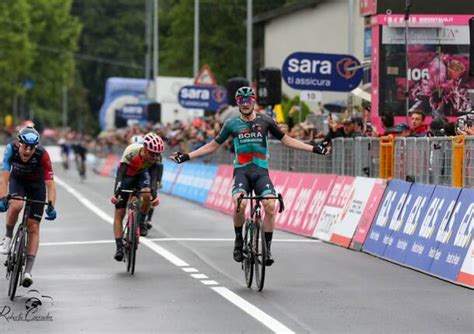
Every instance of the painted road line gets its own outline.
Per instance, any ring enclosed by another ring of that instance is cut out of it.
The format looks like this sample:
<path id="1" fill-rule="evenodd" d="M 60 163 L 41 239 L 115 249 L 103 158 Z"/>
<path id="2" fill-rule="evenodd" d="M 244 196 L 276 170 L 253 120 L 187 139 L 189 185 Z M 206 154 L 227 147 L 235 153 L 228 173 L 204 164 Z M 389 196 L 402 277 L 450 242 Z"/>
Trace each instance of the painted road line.
<path id="1" fill-rule="evenodd" d="M 224 287 L 211 287 L 211 289 L 215 291 L 223 297 L 238 307 L 276 333 L 295 333 L 284 325 L 272 317 L 265 313 L 230 290 Z"/>
<path id="2" fill-rule="evenodd" d="M 206 279 L 209 277 L 204 274 L 198 273 L 196 274 L 191 274 L 192 277 L 198 279 Z"/>
<path id="3" fill-rule="evenodd" d="M 182 237 L 184 238 L 150 238 L 146 239 L 154 242 L 169 241 L 194 241 L 198 242 L 202 241 L 206 242 L 211 241 L 226 241 L 233 242 L 236 240 L 233 238 L 188 238 Z M 319 243 L 323 242 L 321 240 L 313 239 L 272 239 L 272 242 L 302 243 Z"/>
<path id="4" fill-rule="evenodd" d="M 115 240 L 98 240 L 94 241 L 79 241 L 59 242 L 50 242 L 40 243 L 40 246 L 54 246 L 73 245 L 85 245 L 100 244 L 115 243 Z"/>
<path id="5" fill-rule="evenodd" d="M 206 285 L 219 285 L 219 283 L 213 280 L 201 280 L 202 283 Z"/>
<path id="6" fill-rule="evenodd" d="M 271 330 L 277 333 L 294 333 L 294 332 L 272 317 L 244 299 L 225 287 L 209 287 L 213 290 L 248 314 Z M 88 200 L 80 193 L 58 177 L 55 177 L 55 182 L 76 198 L 89 209 L 109 224 L 113 224 L 113 220 L 111 216 L 106 213 Z M 157 245 L 150 240 L 143 237 L 141 243 L 148 247 L 172 263 L 179 267 L 187 267 L 190 265 L 162 247 Z"/>
<path id="7" fill-rule="evenodd" d="M 190 267 L 191 268 L 182 268 L 183 271 L 190 273 L 194 272 L 198 272 L 198 269 Z"/>

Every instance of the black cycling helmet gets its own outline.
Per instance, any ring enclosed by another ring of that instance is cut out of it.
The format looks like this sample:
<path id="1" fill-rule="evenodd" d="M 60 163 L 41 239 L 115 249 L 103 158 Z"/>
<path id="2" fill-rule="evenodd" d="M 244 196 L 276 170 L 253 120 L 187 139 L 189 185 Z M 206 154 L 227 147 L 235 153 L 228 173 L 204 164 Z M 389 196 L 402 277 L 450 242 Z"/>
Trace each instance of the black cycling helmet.
<path id="1" fill-rule="evenodd" d="M 18 138 L 19 142 L 28 145 L 38 145 L 40 140 L 40 136 L 38 132 L 32 127 L 28 126 L 20 130 L 18 134 Z"/>

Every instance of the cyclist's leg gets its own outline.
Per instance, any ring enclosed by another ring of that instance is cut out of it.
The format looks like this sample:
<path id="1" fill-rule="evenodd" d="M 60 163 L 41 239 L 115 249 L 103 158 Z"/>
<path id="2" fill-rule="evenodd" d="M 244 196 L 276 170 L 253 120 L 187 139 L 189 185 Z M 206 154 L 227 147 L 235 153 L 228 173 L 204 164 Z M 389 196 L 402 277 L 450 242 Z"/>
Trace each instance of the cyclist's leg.
<path id="1" fill-rule="evenodd" d="M 114 257 L 114 259 L 118 261 L 122 261 L 124 256 L 123 245 L 123 221 L 125 214 L 125 210 L 129 196 L 129 193 L 123 193 L 119 195 L 121 196 L 121 200 L 115 205 L 114 220 L 113 229 L 116 245 L 116 251 Z M 124 177 L 122 181 L 122 189 L 128 189 L 134 182 L 133 178 Z"/>
<path id="2" fill-rule="evenodd" d="M 262 201 L 263 208 L 264 206 L 265 216 L 263 222 L 264 226 L 265 238 L 267 246 L 266 259 L 266 265 L 271 265 L 274 261 L 271 254 L 271 244 L 272 240 L 275 221 L 275 201 L 276 200 L 272 199 Z M 275 196 L 276 193 L 272 182 L 267 172 L 261 172 L 255 184 L 255 193 L 260 196 Z"/>
<path id="3" fill-rule="evenodd" d="M 247 200 L 241 201 L 240 209 L 237 213 L 237 207 L 238 197 L 242 194 L 247 195 L 250 191 L 248 178 L 245 173 L 242 173 L 237 170 L 234 170 L 234 182 L 232 192 L 234 203 L 234 210 L 233 217 L 235 236 L 234 249 L 233 254 L 234 260 L 238 262 L 242 262 L 243 258 L 242 247 L 243 249 L 243 236 L 242 232 L 245 219 L 245 213 L 247 202 Z"/>
<path id="4" fill-rule="evenodd" d="M 8 254 L 11 241 L 13 237 L 13 232 L 20 213 L 23 207 L 24 203 L 23 201 L 14 200 L 10 200 L 8 209 L 6 213 L 6 231 L 3 243 L 0 249 L 0 254 Z M 25 193 L 24 187 L 15 178 L 11 177 L 9 181 L 9 194 L 16 194 L 19 196 L 23 196 Z"/>
<path id="5" fill-rule="evenodd" d="M 147 236 L 148 232 L 147 224 L 146 226 L 145 221 L 149 210 L 151 206 L 151 193 L 144 193 L 140 195 L 142 200 L 141 205 L 140 211 L 138 216 L 138 220 L 140 224 L 140 236 Z M 138 183 L 138 187 L 141 191 L 146 192 L 151 192 L 150 183 L 151 179 L 148 172 L 144 172 L 139 178 Z"/>

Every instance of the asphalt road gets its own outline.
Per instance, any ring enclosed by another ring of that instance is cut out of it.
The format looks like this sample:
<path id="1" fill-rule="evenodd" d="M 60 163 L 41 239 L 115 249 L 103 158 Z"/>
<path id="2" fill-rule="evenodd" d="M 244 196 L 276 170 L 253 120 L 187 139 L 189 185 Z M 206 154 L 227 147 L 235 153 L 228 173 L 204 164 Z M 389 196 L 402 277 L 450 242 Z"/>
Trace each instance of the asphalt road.
<path id="1" fill-rule="evenodd" d="M 246 287 L 240 265 L 232 261 L 233 231 L 230 217 L 186 201 L 161 194 L 161 204 L 155 213 L 154 226 L 147 239 L 141 239 L 135 276 L 126 273 L 125 265 L 112 260 L 115 248 L 112 231 L 113 208 L 109 201 L 114 179 L 89 174 L 86 182 L 80 182 L 75 170 L 65 172 L 56 165 L 58 196 L 57 206 L 58 218 L 55 222 L 44 221 L 41 226 L 41 245 L 33 273 L 34 283 L 29 289 L 19 288 L 19 297 L 12 303 L 7 297 L 8 282 L 3 275 L 0 281 L 0 332 L 27 333 L 249 333 L 291 332 L 300 333 L 474 333 L 474 295 L 473 291 L 379 259 L 369 255 L 283 232 L 275 232 L 273 251 L 276 262 L 268 271 L 263 293 Z M 36 300 L 42 301 L 35 309 L 30 303 Z"/>

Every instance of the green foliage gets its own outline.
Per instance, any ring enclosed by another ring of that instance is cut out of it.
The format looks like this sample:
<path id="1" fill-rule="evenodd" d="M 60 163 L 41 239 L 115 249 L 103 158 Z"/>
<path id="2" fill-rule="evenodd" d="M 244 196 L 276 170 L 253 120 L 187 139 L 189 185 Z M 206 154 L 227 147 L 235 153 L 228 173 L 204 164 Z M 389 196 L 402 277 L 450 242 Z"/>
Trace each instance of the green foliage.
<path id="1" fill-rule="evenodd" d="M 289 117 L 289 112 L 291 108 L 295 106 L 300 107 L 300 97 L 297 95 L 291 99 L 287 99 L 282 101 L 282 105 L 284 117 L 287 122 Z M 311 111 L 309 107 L 305 102 L 301 102 L 302 114 L 301 121 L 303 122 L 305 121 L 307 116 Z M 299 113 L 295 112 L 292 116 L 294 123 L 294 124 L 298 124 L 299 118 Z"/>

